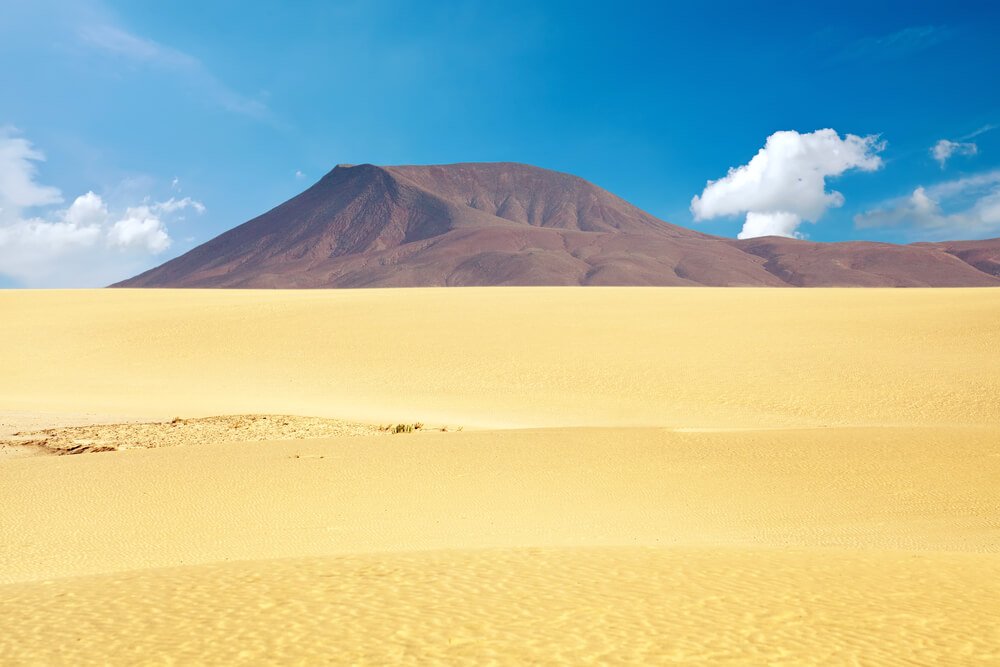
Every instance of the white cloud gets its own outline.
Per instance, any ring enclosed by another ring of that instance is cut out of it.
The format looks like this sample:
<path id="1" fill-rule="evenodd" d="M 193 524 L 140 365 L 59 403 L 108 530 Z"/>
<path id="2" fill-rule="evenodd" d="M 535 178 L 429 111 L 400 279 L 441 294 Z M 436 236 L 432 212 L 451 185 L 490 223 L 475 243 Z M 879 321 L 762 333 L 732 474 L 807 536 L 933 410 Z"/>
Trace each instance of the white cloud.
<path id="1" fill-rule="evenodd" d="M 302 179 L 306 178 L 306 174 L 300 170 L 296 170 L 294 175 L 296 179 L 302 180 Z"/>
<path id="2" fill-rule="evenodd" d="M 987 124 L 982 126 L 976 130 L 960 138 L 963 140 L 971 139 L 992 131 L 996 129 L 1000 128 L 1000 125 L 994 124 Z"/>
<path id="3" fill-rule="evenodd" d="M 801 237 L 797 229 L 802 221 L 816 222 L 829 208 L 842 206 L 845 198 L 838 191 L 826 191 L 826 179 L 853 169 L 873 171 L 881 167 L 882 161 L 878 154 L 885 146 L 876 136 L 859 137 L 848 133 L 843 139 L 831 128 L 804 134 L 794 131 L 780 131 L 769 136 L 763 148 L 745 165 L 730 169 L 724 178 L 708 182 L 702 194 L 693 198 L 690 207 L 696 221 L 746 213 L 747 217 L 739 238 L 749 238 L 769 234 L 793 237 Z"/>
<path id="4" fill-rule="evenodd" d="M 1000 169 L 946 182 L 929 187 L 918 186 L 910 195 L 885 202 L 879 206 L 855 217 L 855 225 L 859 228 L 894 226 L 903 226 L 911 228 L 922 238 L 969 238 L 987 236 L 1000 232 Z"/>
<path id="5" fill-rule="evenodd" d="M 930 150 L 931 154 L 938 162 L 941 168 L 944 169 L 948 160 L 954 155 L 973 156 L 978 153 L 978 148 L 976 144 L 971 142 L 967 143 L 953 141 L 945 139 L 940 139 Z"/>
<path id="6" fill-rule="evenodd" d="M 109 212 L 101 197 L 92 192 L 87 193 L 76 198 L 64 215 L 65 221 L 71 224 L 83 227 L 98 226 L 102 225 L 109 219 Z"/>
<path id="7" fill-rule="evenodd" d="M 38 184 L 36 163 L 44 159 L 43 154 L 32 146 L 30 142 L 7 131 L 6 135 L 0 133 L 0 273 L 26 286 L 98 286 L 124 278 L 146 268 L 151 258 L 167 249 L 171 243 L 166 219 L 188 209 L 201 213 L 205 210 L 203 205 L 189 197 L 152 202 L 127 207 L 117 215 L 100 196 L 92 192 L 76 197 L 69 207 L 60 210 L 52 207 L 63 200 L 58 188 Z M 25 215 L 28 208 L 49 207 L 43 215 Z"/>
<path id="8" fill-rule="evenodd" d="M 203 204 L 188 197 L 179 200 L 172 197 L 165 201 L 156 203 L 152 205 L 152 210 L 158 213 L 171 213 L 189 208 L 193 209 L 199 214 L 204 213 L 205 209 Z"/>
<path id="9" fill-rule="evenodd" d="M 54 260 L 75 249 L 93 247 L 100 237 L 101 228 L 93 225 L 83 226 L 64 221 L 52 222 L 37 218 L 17 221 L 0 227 L 0 272 L 17 277 L 19 273 L 29 272 L 42 268 L 33 266 L 50 258 Z M 18 267 L 24 267 L 19 272 Z"/>
<path id="10" fill-rule="evenodd" d="M 2 127 L 0 131 L 0 223 L 8 216 L 16 216 L 22 208 L 55 204 L 62 201 L 61 194 L 57 188 L 39 185 L 35 181 L 37 170 L 35 163 L 46 160 L 44 154 L 33 147 L 27 140 L 16 135 L 12 128 Z"/>
<path id="11" fill-rule="evenodd" d="M 171 240 L 162 221 L 149 205 L 127 208 L 123 218 L 115 222 L 107 234 L 108 242 L 113 246 L 124 249 L 136 248 L 154 254 L 162 252 L 170 246 Z"/>
<path id="12" fill-rule="evenodd" d="M 743 228 L 738 235 L 739 239 L 755 238 L 765 236 L 779 236 L 797 238 L 802 238 L 801 234 L 796 231 L 802 220 L 799 216 L 793 213 L 785 212 L 760 213 L 748 211 Z"/>

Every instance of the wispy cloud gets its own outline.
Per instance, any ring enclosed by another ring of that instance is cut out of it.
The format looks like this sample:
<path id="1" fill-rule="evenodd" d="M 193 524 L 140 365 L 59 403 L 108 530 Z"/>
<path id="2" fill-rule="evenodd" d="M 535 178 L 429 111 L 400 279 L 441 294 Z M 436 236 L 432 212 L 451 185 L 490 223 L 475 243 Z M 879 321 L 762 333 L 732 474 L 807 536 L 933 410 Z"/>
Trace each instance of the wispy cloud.
<path id="1" fill-rule="evenodd" d="M 104 51 L 125 56 L 132 59 L 169 67 L 196 68 L 202 66 L 196 58 L 182 52 L 132 34 L 112 25 L 94 25 L 81 28 L 78 34 L 83 42 Z"/>
<path id="2" fill-rule="evenodd" d="M 36 183 L 37 169 L 36 163 L 46 160 L 44 154 L 33 146 L 26 138 L 17 135 L 16 129 L 9 126 L 0 126 L 0 224 L 17 216 L 21 209 L 60 203 L 62 199 L 61 192 L 56 188 Z"/>
<path id="3" fill-rule="evenodd" d="M 941 139 L 932 146 L 930 150 L 932 156 L 939 164 L 942 170 L 945 168 L 948 161 L 953 155 L 968 156 L 975 156 L 978 152 L 978 147 L 975 143 L 967 142 L 958 142 L 945 139 Z"/>
<path id="4" fill-rule="evenodd" d="M 1000 125 L 996 124 L 988 124 L 983 126 L 972 132 L 960 137 L 960 140 L 967 140 L 975 138 L 981 135 L 994 130 L 1000 128 Z"/>
<path id="5" fill-rule="evenodd" d="M 854 220 L 856 228 L 889 227 L 907 227 L 919 238 L 932 239 L 980 237 L 1000 232 L 1000 170 L 993 170 L 972 176 L 948 181 L 928 187 L 918 186 L 910 195 L 887 201 L 873 209 L 856 216 Z"/>
<path id="6" fill-rule="evenodd" d="M 187 78 L 202 90 L 208 102 L 228 111 L 263 121 L 273 121 L 272 115 L 267 105 L 258 99 L 241 94 L 220 80 L 197 58 L 184 52 L 134 34 L 112 24 L 104 23 L 87 25 L 79 29 L 78 37 L 84 45 L 107 54 L 124 58 L 132 62 L 168 71 Z"/>
<path id="7" fill-rule="evenodd" d="M 835 60 L 845 60 L 892 59 L 905 57 L 931 48 L 952 38 L 956 31 L 948 26 L 911 26 L 886 35 L 863 38 L 847 45 Z"/>
<path id="8" fill-rule="evenodd" d="M 1000 126 L 993 124 L 987 124 L 961 137 L 957 140 L 939 139 L 930 149 L 931 156 L 939 163 L 941 170 L 945 168 L 950 158 L 957 155 L 969 157 L 977 155 L 979 151 L 978 145 L 970 140 L 996 129 Z"/>

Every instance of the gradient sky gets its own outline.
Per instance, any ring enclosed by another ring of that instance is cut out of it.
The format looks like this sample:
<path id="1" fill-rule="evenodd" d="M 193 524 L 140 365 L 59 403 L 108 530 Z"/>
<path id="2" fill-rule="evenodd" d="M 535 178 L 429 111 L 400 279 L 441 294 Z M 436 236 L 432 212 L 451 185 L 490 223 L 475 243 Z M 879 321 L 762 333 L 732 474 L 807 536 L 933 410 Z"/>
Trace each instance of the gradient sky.
<path id="1" fill-rule="evenodd" d="M 774 228 L 822 241 L 861 239 L 897 242 L 1000 236 L 1000 127 L 1000 2 L 842 2 L 708 3 L 547 1 L 437 2 L 398 0 L 287 2 L 0 1 L 0 286 L 77 286 L 106 284 L 160 263 L 272 207 L 307 187 L 337 163 L 426 164 L 466 161 L 518 161 L 580 175 L 668 221 L 720 235 L 737 236 L 750 215 Z M 749 162 L 768 143 L 762 158 L 709 190 L 706 184 Z"/>

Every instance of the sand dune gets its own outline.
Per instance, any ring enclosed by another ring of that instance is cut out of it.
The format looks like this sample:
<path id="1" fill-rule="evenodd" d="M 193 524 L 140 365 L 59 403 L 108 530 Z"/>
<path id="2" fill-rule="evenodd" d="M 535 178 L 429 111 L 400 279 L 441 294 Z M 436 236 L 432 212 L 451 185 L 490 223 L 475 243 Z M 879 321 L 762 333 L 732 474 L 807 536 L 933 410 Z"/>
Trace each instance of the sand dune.
<path id="1" fill-rule="evenodd" d="M 987 664 L 1000 661 L 1000 522 L 1000 294 L 993 290 L 913 291 L 606 290 L 499 289 L 325 292 L 0 292 L 0 401 L 5 425 L 140 419 L 242 414 L 296 414 L 386 423 L 421 420 L 466 427 L 464 431 L 246 442 L 213 435 L 191 446 L 128 449 L 75 456 L 0 460 L 0 664 L 247 664 L 718 663 L 741 664 Z M 143 433 L 135 424 L 119 429 L 88 426 L 86 432 Z M 324 435 L 296 427 L 283 437 Z M 230 425 L 224 417 L 190 424 Z"/>

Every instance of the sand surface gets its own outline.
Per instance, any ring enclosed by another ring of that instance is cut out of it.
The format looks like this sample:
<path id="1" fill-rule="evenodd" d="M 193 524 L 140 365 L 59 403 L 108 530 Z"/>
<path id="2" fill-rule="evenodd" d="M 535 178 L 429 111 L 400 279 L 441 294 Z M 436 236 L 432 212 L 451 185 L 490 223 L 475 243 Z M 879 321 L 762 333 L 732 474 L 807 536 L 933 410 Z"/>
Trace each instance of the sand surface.
<path id="1" fill-rule="evenodd" d="M 6 410 L 83 412 L 190 417 L 259 413 L 326 417 L 364 422 L 417 421 L 473 427 L 616 426 L 737 427 L 833 425 L 999 424 L 1000 413 L 1000 291 L 992 289 L 906 290 L 790 290 L 787 295 L 768 289 L 558 288 L 442 289 L 315 291 L 0 291 L 0 361 L 6 380 L 0 387 L 0 404 Z"/>
<path id="2" fill-rule="evenodd" d="M 506 289 L 334 292 L 0 292 L 0 435 L 51 428 L 55 444 L 122 436 L 139 446 L 77 456 L 8 457 L 0 460 L 0 664 L 388 664 L 660 663 L 785 664 L 995 664 L 1000 656 L 1000 290 Z M 350 425 L 417 422 L 451 425 L 452 432 L 383 433 Z M 188 420 L 169 438 L 136 422 L 172 420 Z M 328 423 L 349 429 L 330 433 L 294 425 Z M 287 425 L 266 424 L 263 415 L 290 415 Z M 251 438 L 229 434 L 240 418 Z"/>
<path id="3" fill-rule="evenodd" d="M 931 665 L 996 664 L 1000 659 L 996 615 L 988 613 L 1000 594 L 1000 567 L 995 559 L 963 554 L 912 555 L 896 553 L 674 549 L 589 549 L 430 552 L 245 562 L 135 571 L 118 576 L 59 580 L 47 585 L 6 586 L 0 608 L 5 617 L 22 619 L 0 645 L 0 662 L 79 663 L 83 657 L 111 657 L 120 663 L 321 664 L 671 664 L 924 664 Z"/>

